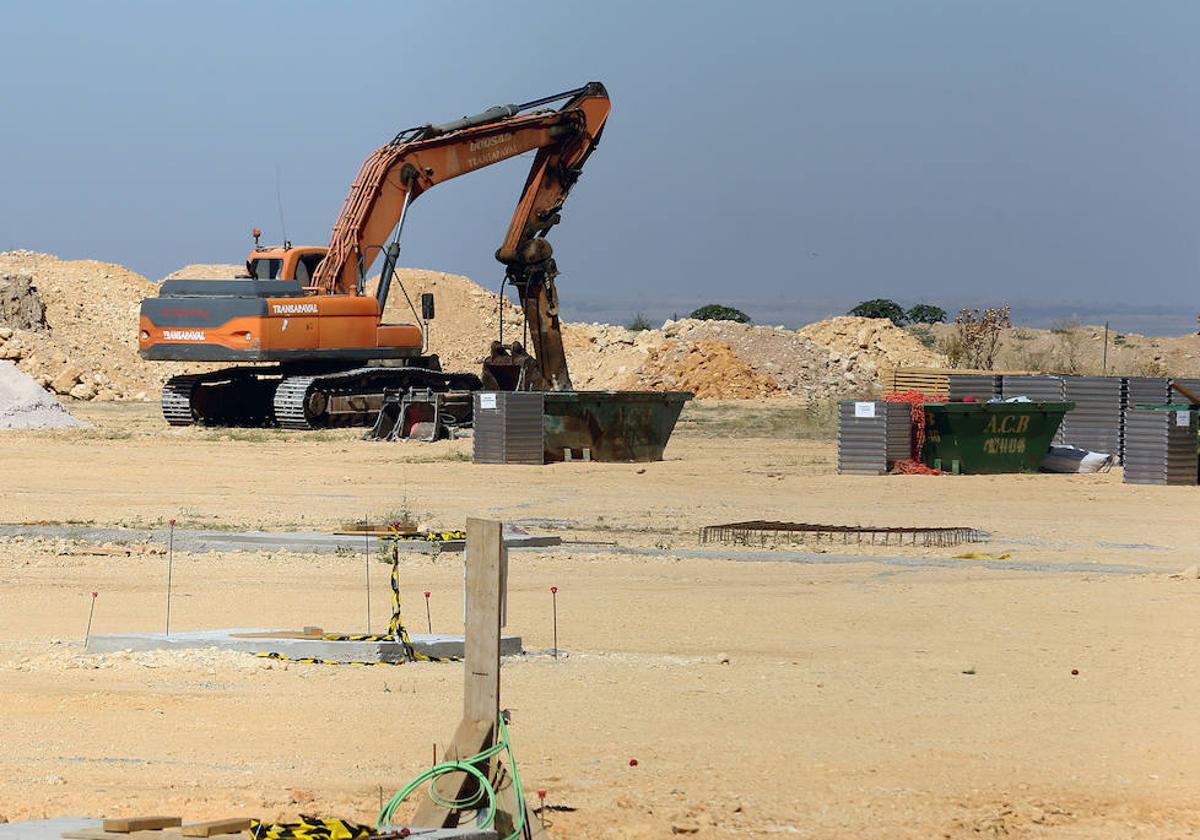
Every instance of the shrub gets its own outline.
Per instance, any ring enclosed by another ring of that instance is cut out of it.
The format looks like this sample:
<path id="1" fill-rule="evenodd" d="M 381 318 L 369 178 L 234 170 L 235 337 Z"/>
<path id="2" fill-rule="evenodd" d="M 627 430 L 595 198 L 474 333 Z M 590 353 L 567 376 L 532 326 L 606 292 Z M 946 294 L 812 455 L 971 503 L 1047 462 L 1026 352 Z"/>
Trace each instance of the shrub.
<path id="1" fill-rule="evenodd" d="M 896 326 L 903 326 L 906 322 L 907 317 L 905 311 L 894 301 L 887 299 L 874 299 L 860 303 L 847 313 L 852 316 L 871 318 L 885 318 L 891 320 Z"/>
<path id="2" fill-rule="evenodd" d="M 709 304 L 695 310 L 688 316 L 693 319 L 704 320 L 719 320 L 732 321 L 740 323 L 750 323 L 751 319 L 747 314 L 735 308 L 717 304 Z"/>
<path id="3" fill-rule="evenodd" d="M 945 323 L 947 316 L 945 310 L 939 307 L 928 304 L 917 304 L 908 310 L 906 317 L 909 322 L 915 324 L 924 324 Z"/>
<path id="4" fill-rule="evenodd" d="M 628 329 L 632 331 L 644 331 L 652 328 L 650 321 L 643 313 L 639 311 L 628 325 Z"/>

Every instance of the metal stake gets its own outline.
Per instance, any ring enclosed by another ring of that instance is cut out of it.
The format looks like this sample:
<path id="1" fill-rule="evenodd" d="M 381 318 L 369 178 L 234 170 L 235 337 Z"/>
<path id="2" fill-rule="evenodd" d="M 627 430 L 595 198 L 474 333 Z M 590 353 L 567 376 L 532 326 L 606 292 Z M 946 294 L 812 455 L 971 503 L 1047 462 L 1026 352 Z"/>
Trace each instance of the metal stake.
<path id="1" fill-rule="evenodd" d="M 425 591 L 424 593 L 427 616 L 427 631 L 432 634 L 430 607 L 430 601 L 431 591 Z"/>
<path id="2" fill-rule="evenodd" d="M 85 651 L 90 638 L 90 631 L 92 624 L 96 599 L 99 593 L 93 590 L 91 594 L 92 597 L 86 631 L 85 632 Z"/>
<path id="3" fill-rule="evenodd" d="M 553 630 L 553 656 L 557 661 L 558 655 L 557 626 L 557 586 L 551 586 L 552 600 Z"/>
<path id="4" fill-rule="evenodd" d="M 173 538 L 176 521 L 173 517 L 169 522 L 170 528 L 169 533 L 168 556 L 168 578 L 167 585 L 165 634 L 169 636 L 170 628 L 171 594 L 173 571 Z"/>
<path id="5" fill-rule="evenodd" d="M 371 631 L 371 600 L 370 577 L 370 548 L 369 517 L 364 516 L 364 555 L 366 590 L 366 633 L 369 635 Z"/>

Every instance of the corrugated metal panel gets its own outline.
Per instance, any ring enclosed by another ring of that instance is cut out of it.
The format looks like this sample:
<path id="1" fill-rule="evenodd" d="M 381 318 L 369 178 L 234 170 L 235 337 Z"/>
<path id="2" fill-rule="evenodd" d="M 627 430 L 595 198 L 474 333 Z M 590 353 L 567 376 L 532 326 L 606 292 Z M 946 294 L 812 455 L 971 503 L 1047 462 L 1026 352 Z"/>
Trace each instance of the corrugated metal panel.
<path id="1" fill-rule="evenodd" d="M 1167 377 L 1127 377 L 1123 379 L 1125 391 L 1123 410 L 1121 447 L 1121 462 L 1124 463 L 1126 447 L 1125 438 L 1125 411 L 1137 405 L 1160 405 L 1169 403 L 1169 390 Z"/>
<path id="2" fill-rule="evenodd" d="M 1127 406 L 1146 405 L 1164 405 L 1170 402 L 1168 379 L 1164 377 L 1126 377 Z"/>
<path id="3" fill-rule="evenodd" d="M 1001 396 L 1006 399 L 1016 396 L 1024 396 L 1035 402 L 1060 402 L 1064 400 L 1064 388 L 1063 377 L 1051 375 L 1002 375 L 1001 380 Z"/>
<path id="4" fill-rule="evenodd" d="M 961 401 L 966 395 L 974 396 L 981 401 L 985 402 L 1000 394 L 1000 376 L 990 373 L 967 374 L 959 373 L 950 373 L 948 377 L 948 396 L 951 401 Z"/>
<path id="5" fill-rule="evenodd" d="M 911 406 L 906 403 L 891 403 L 880 401 L 840 401 L 838 416 L 838 473 L 876 475 L 886 473 L 894 461 L 909 458 L 911 442 Z M 856 407 L 860 406 L 870 406 L 874 416 L 867 417 L 857 416 Z"/>
<path id="6" fill-rule="evenodd" d="M 544 464 L 544 443 L 543 396 L 537 392 L 490 392 L 476 391 L 473 395 L 474 432 L 473 437 L 473 462 L 496 464 Z"/>
<path id="7" fill-rule="evenodd" d="M 1197 427 L 1197 412 L 1192 410 L 1177 411 L 1168 409 L 1157 410 L 1131 408 L 1125 412 L 1125 460 L 1124 479 L 1125 483 L 1168 485 L 1196 485 L 1198 468 L 1196 443 Z"/>
<path id="8" fill-rule="evenodd" d="M 1067 445 L 1102 453 L 1119 455 L 1121 448 L 1122 413 L 1123 407 L 1123 383 L 1119 377 L 1073 376 L 1063 378 L 1066 401 L 1075 403 L 1075 408 L 1066 415 L 1059 438 Z"/>

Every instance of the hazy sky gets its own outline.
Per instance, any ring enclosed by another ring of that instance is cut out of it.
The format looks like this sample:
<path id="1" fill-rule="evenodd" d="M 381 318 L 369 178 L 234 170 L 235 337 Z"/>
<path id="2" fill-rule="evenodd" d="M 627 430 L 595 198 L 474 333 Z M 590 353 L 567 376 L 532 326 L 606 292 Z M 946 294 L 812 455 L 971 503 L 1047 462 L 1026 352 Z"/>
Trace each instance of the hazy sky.
<path id="1" fill-rule="evenodd" d="M 1199 4 L 1188 2 L 804 2 L 392 3 L 4 3 L 0 8 L 0 249 L 17 247 L 120 262 L 155 279 L 188 262 L 241 262 L 256 224 L 272 242 L 282 238 L 276 200 L 277 176 L 290 240 L 323 244 L 361 160 L 401 129 L 602 80 L 614 100 L 609 126 L 552 236 L 561 268 L 560 295 L 568 316 L 625 321 L 638 309 L 656 319 L 712 301 L 738 304 L 762 323 L 793 322 L 843 311 L 858 300 L 879 296 L 956 306 L 1008 302 L 1029 321 L 1075 313 L 1125 329 L 1187 329 L 1194 324 L 1200 248 Z M 530 160 L 525 157 L 438 187 L 417 202 L 405 231 L 403 263 L 464 273 L 495 289 L 503 270 L 493 259 Z"/>

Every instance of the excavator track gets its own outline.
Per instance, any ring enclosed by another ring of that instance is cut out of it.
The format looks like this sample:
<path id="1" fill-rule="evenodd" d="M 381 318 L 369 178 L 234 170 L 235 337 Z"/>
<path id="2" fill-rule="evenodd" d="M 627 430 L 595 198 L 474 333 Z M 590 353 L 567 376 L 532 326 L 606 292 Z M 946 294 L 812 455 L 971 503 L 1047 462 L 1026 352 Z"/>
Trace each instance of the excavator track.
<path id="1" fill-rule="evenodd" d="M 169 378 L 164 384 L 161 399 L 161 409 L 164 418 L 169 425 L 176 426 L 183 426 L 195 424 L 196 420 L 192 410 L 191 397 L 196 383 L 199 377 L 194 375 L 180 375 Z"/>
<path id="2" fill-rule="evenodd" d="M 314 382 L 323 377 L 309 376 L 284 378 L 276 389 L 273 401 L 275 421 L 283 428 L 300 429 L 314 428 L 314 418 L 306 410 L 306 406 L 309 390 Z"/>
<path id="3" fill-rule="evenodd" d="M 174 376 L 164 384 L 161 400 L 161 408 L 164 419 L 172 426 L 198 425 L 259 427 L 272 425 L 274 421 L 271 400 L 279 375 L 276 369 L 247 367 L 226 369 L 206 373 Z"/>
<path id="4" fill-rule="evenodd" d="M 383 402 L 383 390 L 404 390 L 410 388 L 428 388 L 436 391 L 457 390 L 477 390 L 482 386 L 479 378 L 473 374 L 445 372 L 413 367 L 364 367 L 341 372 L 284 378 L 276 389 L 273 403 L 275 420 L 281 427 L 293 429 L 309 429 L 333 426 L 372 426 Z"/>
<path id="5" fill-rule="evenodd" d="M 162 415 L 170 425 L 246 426 L 250 427 L 277 426 L 298 430 L 343 426 L 372 426 L 382 404 L 385 389 L 429 388 L 435 391 L 480 389 L 481 383 L 476 375 L 464 373 L 451 373 L 415 367 L 366 367 L 334 372 L 288 376 L 279 367 L 232 368 L 208 373 L 173 377 L 163 386 Z"/>

